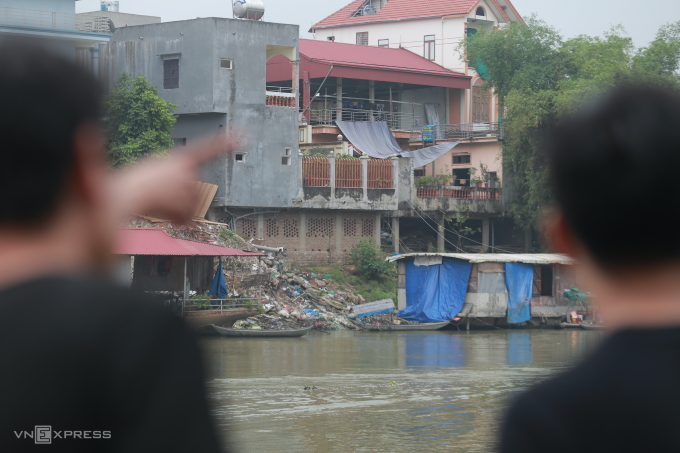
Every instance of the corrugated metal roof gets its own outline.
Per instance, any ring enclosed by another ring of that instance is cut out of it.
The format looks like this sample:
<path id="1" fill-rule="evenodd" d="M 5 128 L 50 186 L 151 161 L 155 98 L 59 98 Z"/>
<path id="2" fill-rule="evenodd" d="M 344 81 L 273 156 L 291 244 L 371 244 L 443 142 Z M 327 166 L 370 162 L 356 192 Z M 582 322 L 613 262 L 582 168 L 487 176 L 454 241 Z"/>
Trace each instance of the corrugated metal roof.
<path id="1" fill-rule="evenodd" d="M 170 256 L 264 256 L 260 253 L 248 252 L 231 248 L 189 240 L 174 238 L 161 229 L 128 228 L 119 230 L 117 242 L 113 253 L 117 255 L 147 255 Z"/>
<path id="2" fill-rule="evenodd" d="M 357 79 L 465 89 L 469 89 L 471 77 L 461 73 L 451 71 L 406 49 L 400 48 L 386 48 L 317 40 L 300 39 L 300 71 L 308 73 L 309 78 L 323 78 L 327 76 Z M 290 80 L 290 63 L 284 56 L 275 56 L 267 62 L 267 82 Z"/>
<path id="3" fill-rule="evenodd" d="M 405 254 L 388 257 L 387 261 L 393 262 L 418 257 L 434 257 L 438 256 L 467 261 L 471 263 L 500 262 L 522 263 L 533 264 L 560 264 L 569 265 L 574 264 L 574 260 L 565 255 L 559 254 L 502 254 L 480 253 L 474 254 L 452 253 L 412 253 L 410 254 Z"/>

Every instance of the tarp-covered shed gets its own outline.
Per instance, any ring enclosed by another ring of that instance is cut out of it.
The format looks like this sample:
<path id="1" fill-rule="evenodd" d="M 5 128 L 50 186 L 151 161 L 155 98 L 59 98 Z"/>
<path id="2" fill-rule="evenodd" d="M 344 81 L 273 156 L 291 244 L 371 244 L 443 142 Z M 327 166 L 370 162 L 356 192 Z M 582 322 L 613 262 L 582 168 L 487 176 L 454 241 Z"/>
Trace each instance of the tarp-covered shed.
<path id="1" fill-rule="evenodd" d="M 398 295 L 400 315 L 412 320 L 430 321 L 450 319 L 455 316 L 482 318 L 505 318 L 510 323 L 522 322 L 534 317 L 562 317 L 566 312 L 570 303 L 563 296 L 564 290 L 576 286 L 571 266 L 573 262 L 569 257 L 558 254 L 453 254 L 415 253 L 389 257 L 389 261 L 398 262 Z M 451 269 L 461 268 L 463 262 L 470 268 L 467 276 L 458 271 L 453 275 Z M 460 293 L 464 293 L 462 303 Z"/>

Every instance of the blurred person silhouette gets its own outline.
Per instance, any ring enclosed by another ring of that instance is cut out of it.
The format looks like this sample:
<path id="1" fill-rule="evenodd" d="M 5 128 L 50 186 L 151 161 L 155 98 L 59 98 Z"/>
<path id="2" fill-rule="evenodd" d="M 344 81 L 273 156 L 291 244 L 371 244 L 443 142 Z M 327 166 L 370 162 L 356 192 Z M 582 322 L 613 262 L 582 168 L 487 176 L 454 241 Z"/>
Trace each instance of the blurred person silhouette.
<path id="1" fill-rule="evenodd" d="M 680 237 L 678 233 L 680 189 L 678 174 L 680 167 L 680 95 L 677 90 L 652 86 L 626 86 L 615 89 L 581 111 L 558 124 L 553 132 L 550 162 L 557 211 L 546 223 L 547 237 L 556 251 L 568 254 L 577 260 L 580 280 L 595 295 L 598 308 L 610 331 L 596 350 L 573 368 L 536 386 L 517 398 L 507 413 L 501 435 L 501 452 L 566 452 L 575 449 L 586 452 L 639 452 L 680 451 L 680 306 Z"/>
<path id="2" fill-rule="evenodd" d="M 154 159 L 115 173 L 108 172 L 101 121 L 101 92 L 97 81 L 73 62 L 24 42 L 0 44 L 0 155 L 0 367 L 0 451 L 137 452 L 221 452 L 221 445 L 207 402 L 203 368 L 197 343 L 184 321 L 139 293 L 110 284 L 103 276 L 108 263 L 117 225 L 131 213 L 153 212 L 181 222 L 190 219 L 196 197 L 192 187 L 202 164 L 235 148 L 238 137 L 217 136 L 167 158 Z M 38 444 L 50 438 L 51 445 Z"/>

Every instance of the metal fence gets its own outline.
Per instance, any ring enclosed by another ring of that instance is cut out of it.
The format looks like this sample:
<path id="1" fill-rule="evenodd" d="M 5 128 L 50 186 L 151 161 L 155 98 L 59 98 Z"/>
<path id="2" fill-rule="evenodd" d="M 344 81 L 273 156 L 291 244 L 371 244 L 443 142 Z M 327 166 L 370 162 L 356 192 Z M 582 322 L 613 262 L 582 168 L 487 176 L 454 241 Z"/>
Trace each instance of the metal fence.
<path id="1" fill-rule="evenodd" d="M 341 158 L 335 160 L 336 172 L 336 187 L 343 188 L 362 188 L 362 165 L 360 159 L 352 158 Z"/>
<path id="2" fill-rule="evenodd" d="M 379 189 L 390 189 L 394 187 L 393 174 L 393 160 L 379 160 L 373 159 L 368 161 L 368 188 Z"/>
<path id="3" fill-rule="evenodd" d="M 385 121 L 391 129 L 398 130 L 412 131 L 420 128 L 420 117 L 412 113 L 381 111 L 345 108 L 339 109 L 335 108 L 317 109 L 312 108 L 310 111 L 310 124 L 315 125 L 334 125 L 336 120 L 361 122 L 378 121 Z"/>
<path id="4" fill-rule="evenodd" d="M 500 200 L 500 189 L 488 188 L 458 188 L 427 186 L 417 186 L 416 195 L 420 198 L 441 198 L 458 199 L 481 200 L 491 200 L 496 201 Z"/>
<path id="5" fill-rule="evenodd" d="M 330 184 L 330 163 L 329 159 L 321 157 L 305 157 L 302 159 L 303 173 L 303 186 L 316 187 L 328 187 Z"/>

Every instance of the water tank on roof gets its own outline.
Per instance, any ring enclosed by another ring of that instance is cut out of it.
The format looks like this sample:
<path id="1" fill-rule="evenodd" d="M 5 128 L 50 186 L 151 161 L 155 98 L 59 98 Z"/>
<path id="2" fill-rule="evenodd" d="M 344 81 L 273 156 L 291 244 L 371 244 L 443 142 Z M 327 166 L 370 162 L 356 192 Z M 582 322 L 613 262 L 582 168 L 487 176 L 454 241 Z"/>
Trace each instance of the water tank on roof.
<path id="1" fill-rule="evenodd" d="M 233 13 L 236 18 L 255 20 L 259 20 L 263 17 L 264 13 L 264 4 L 262 0 L 233 0 Z"/>

